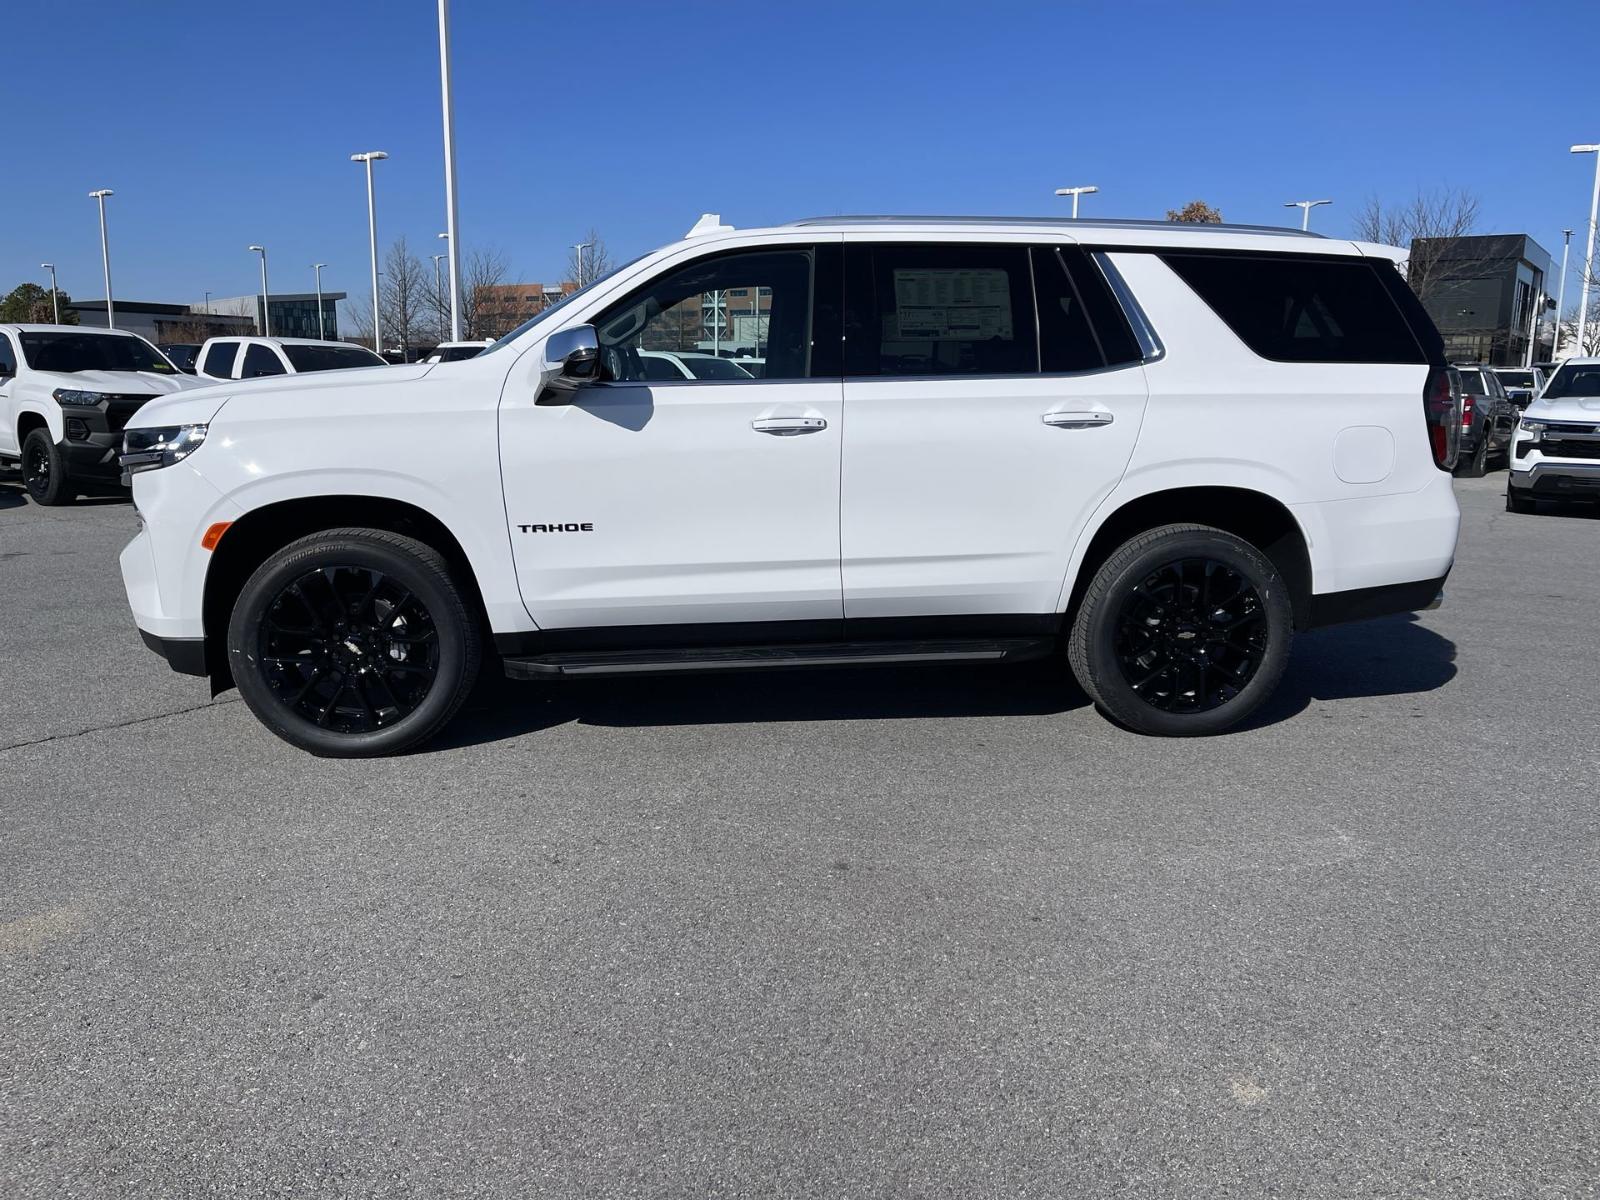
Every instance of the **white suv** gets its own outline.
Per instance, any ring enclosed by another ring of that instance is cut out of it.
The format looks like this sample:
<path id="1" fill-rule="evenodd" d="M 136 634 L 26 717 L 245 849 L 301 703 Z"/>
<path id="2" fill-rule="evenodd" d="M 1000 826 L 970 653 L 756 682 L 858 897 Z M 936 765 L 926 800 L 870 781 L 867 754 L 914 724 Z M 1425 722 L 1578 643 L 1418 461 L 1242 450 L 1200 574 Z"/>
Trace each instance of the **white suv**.
<path id="1" fill-rule="evenodd" d="M 36 504 L 49 505 L 69 504 L 82 489 L 117 485 L 120 473 L 118 458 L 124 424 L 149 399 L 197 386 L 149 342 L 126 332 L 61 325 L 0 324 L 0 463 L 19 462 L 25 488 Z"/>
<path id="2" fill-rule="evenodd" d="M 1533 512 L 1536 498 L 1559 500 L 1600 499 L 1600 358 L 1571 358 L 1560 364 L 1535 401 L 1523 410 L 1512 441 L 1506 497 L 1506 510 L 1521 513 Z"/>
<path id="3" fill-rule="evenodd" d="M 204 343 L 195 359 L 196 374 L 203 379 L 227 381 L 331 370 L 387 366 L 387 362 L 373 351 L 348 343 L 309 339 L 246 336 L 211 338 Z"/>
<path id="4" fill-rule="evenodd" d="M 284 739 L 320 755 L 370 755 L 403 749 L 439 731 L 464 700 L 488 643 L 512 677 L 534 679 L 845 664 L 1004 661 L 1063 654 L 1102 709 L 1134 729 L 1163 735 L 1216 733 L 1252 713 L 1278 684 L 1296 629 L 1430 606 L 1454 560 L 1459 515 L 1449 477 L 1462 418 L 1436 332 L 1384 249 L 1276 230 L 1037 219 L 832 218 L 739 232 L 707 217 L 688 236 L 577 291 L 469 361 L 221 388 L 149 406 L 128 431 L 124 458 L 144 527 L 120 559 L 137 626 L 175 668 L 234 683 L 257 716 Z M 648 379 L 646 353 L 704 352 L 728 341 L 721 295 L 758 285 L 769 297 L 762 378 Z"/>

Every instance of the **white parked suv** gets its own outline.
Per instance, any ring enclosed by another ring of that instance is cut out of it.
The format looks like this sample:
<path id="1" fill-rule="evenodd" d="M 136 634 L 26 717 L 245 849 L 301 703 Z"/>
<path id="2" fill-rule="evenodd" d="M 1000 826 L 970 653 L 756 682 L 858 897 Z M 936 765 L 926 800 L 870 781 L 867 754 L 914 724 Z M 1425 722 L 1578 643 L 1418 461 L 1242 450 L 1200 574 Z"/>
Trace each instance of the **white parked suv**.
<path id="1" fill-rule="evenodd" d="M 120 473 L 118 458 L 125 422 L 150 399 L 197 386 L 148 341 L 127 332 L 60 325 L 0 324 L 0 462 L 20 464 L 25 488 L 35 502 L 44 505 L 68 504 L 81 490 L 117 486 Z"/>
<path id="2" fill-rule="evenodd" d="M 1534 511 L 1536 499 L 1569 500 L 1600 500 L 1600 358 L 1570 358 L 1558 366 L 1535 401 L 1522 411 L 1511 448 L 1506 497 L 1507 511 L 1523 513 Z"/>
<path id="3" fill-rule="evenodd" d="M 919 662 L 980 663 L 1063 655 L 1101 708 L 1133 729 L 1156 734 L 1213 734 L 1250 715 L 1276 687 L 1297 629 L 1431 606 L 1454 560 L 1459 516 L 1449 477 L 1462 418 L 1437 333 L 1383 249 L 1279 230 L 1130 222 L 838 217 L 741 232 L 705 218 L 687 238 L 634 261 L 561 301 L 469 361 L 212 389 L 148 406 L 127 431 L 125 456 L 143 526 L 120 559 L 130 603 L 145 640 L 176 668 L 237 685 L 254 713 L 282 738 L 320 755 L 368 755 L 400 750 L 436 733 L 464 701 L 487 647 L 512 677 L 535 680 L 691 671 Z M 756 285 L 772 296 L 763 378 L 648 379 L 642 349 L 690 350 L 706 341 L 718 293 Z"/>
<path id="4" fill-rule="evenodd" d="M 369 349 L 348 343 L 310 339 L 248 336 L 211 338 L 204 343 L 196 357 L 196 375 L 203 379 L 224 381 L 353 368 L 388 366 L 387 361 Z"/>

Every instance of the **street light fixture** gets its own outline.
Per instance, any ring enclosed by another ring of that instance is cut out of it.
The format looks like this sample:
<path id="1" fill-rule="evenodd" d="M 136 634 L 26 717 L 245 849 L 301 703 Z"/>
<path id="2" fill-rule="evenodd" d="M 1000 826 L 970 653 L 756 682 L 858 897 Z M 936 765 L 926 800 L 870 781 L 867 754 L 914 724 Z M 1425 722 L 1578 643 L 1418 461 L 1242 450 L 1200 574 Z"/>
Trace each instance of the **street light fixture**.
<path id="1" fill-rule="evenodd" d="M 1327 199 L 1319 200 L 1306 200 L 1290 202 L 1285 202 L 1284 207 L 1297 207 L 1302 209 L 1302 231 L 1309 231 L 1309 215 L 1312 208 L 1324 205 L 1330 205 L 1334 201 Z"/>
<path id="2" fill-rule="evenodd" d="M 1584 270 L 1580 295 L 1580 305 L 1577 330 L 1577 353 L 1582 354 L 1587 344 L 1588 297 L 1594 279 L 1593 275 L 1597 217 L 1600 213 L 1600 143 L 1574 145 L 1570 147 L 1571 154 L 1592 153 L 1596 155 L 1595 178 L 1590 210 Z"/>
<path id="3" fill-rule="evenodd" d="M 50 263 L 40 263 L 41 268 L 49 271 L 51 278 L 51 293 L 53 309 L 53 319 L 55 324 L 60 324 L 59 302 L 55 266 Z"/>
<path id="4" fill-rule="evenodd" d="M 1552 343 L 1551 360 L 1558 360 L 1561 321 L 1563 317 L 1564 295 L 1568 270 L 1568 257 L 1573 229 L 1563 229 L 1564 240 L 1561 272 L 1558 284 L 1558 293 Z"/>
<path id="5" fill-rule="evenodd" d="M 1054 192 L 1058 196 L 1072 196 L 1072 218 L 1077 220 L 1079 213 L 1079 203 L 1081 195 L 1098 193 L 1099 188 L 1095 186 L 1079 186 L 1075 187 L 1059 188 Z"/>
<path id="6" fill-rule="evenodd" d="M 89 196 L 98 200 L 103 266 L 106 294 L 107 328 L 115 329 L 114 314 L 105 209 L 105 199 L 115 194 L 112 189 L 102 188 L 90 192 Z"/>
<path id="7" fill-rule="evenodd" d="M 328 264 L 322 263 L 311 264 L 315 274 L 315 279 L 318 322 L 318 332 L 319 340 L 326 340 L 325 335 L 322 290 L 320 272 Z"/>
<path id="8" fill-rule="evenodd" d="M 369 216 L 369 246 L 371 262 L 371 276 L 373 299 L 373 328 L 374 352 L 381 354 L 381 321 L 378 285 L 378 264 L 372 165 L 376 161 L 385 160 L 388 156 L 386 152 L 376 150 L 351 155 L 351 161 L 365 163 Z"/>
<path id="9" fill-rule="evenodd" d="M 575 282 L 578 288 L 585 286 L 586 281 L 584 277 L 584 251 L 594 246 L 593 242 L 574 244 L 573 248 L 577 255 L 577 278 Z"/>
<path id="10" fill-rule="evenodd" d="M 269 306 L 269 296 L 267 270 L 267 253 L 265 247 L 258 245 L 250 245 L 247 250 L 259 253 L 260 257 L 262 300 L 262 336 L 271 337 Z"/>
<path id="11" fill-rule="evenodd" d="M 458 224 L 453 125 L 453 100 L 449 27 L 448 0 L 438 0 L 438 7 L 445 189 L 450 287 L 452 340 L 461 341 L 460 270 L 458 251 Z"/>

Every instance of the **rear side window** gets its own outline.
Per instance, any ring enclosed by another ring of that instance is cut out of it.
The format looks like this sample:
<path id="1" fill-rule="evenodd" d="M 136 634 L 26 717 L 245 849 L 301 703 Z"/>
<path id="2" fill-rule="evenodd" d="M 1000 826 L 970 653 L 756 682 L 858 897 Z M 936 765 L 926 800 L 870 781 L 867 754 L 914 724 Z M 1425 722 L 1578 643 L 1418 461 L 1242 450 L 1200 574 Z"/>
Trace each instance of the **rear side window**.
<path id="1" fill-rule="evenodd" d="M 1260 256 L 1195 253 L 1163 253 L 1161 258 L 1199 295 L 1252 351 L 1266 359 L 1285 362 L 1378 363 L 1425 363 L 1429 360 L 1371 263 L 1363 259 L 1329 260 L 1283 255 Z"/>
<path id="2" fill-rule="evenodd" d="M 252 343 L 247 346 L 241 372 L 241 378 L 251 378 L 285 374 L 285 369 L 277 356 L 269 347 L 256 343 Z"/>
<path id="3" fill-rule="evenodd" d="M 846 309 L 845 374 L 855 376 L 1031 375 L 1039 370 L 1028 246 L 1006 244 L 887 244 L 846 246 Z"/>
<path id="4" fill-rule="evenodd" d="M 232 369 L 237 349 L 238 343 L 229 341 L 213 343 L 206 352 L 202 370 L 209 375 L 225 379 L 232 377 Z"/>
<path id="5" fill-rule="evenodd" d="M 1463 392 L 1469 394 L 1487 394 L 1483 376 L 1479 371 L 1468 369 L 1458 369 Z"/>
<path id="6" fill-rule="evenodd" d="M 17 371 L 17 360 L 9 336 L 0 333 L 0 376 L 14 376 Z"/>

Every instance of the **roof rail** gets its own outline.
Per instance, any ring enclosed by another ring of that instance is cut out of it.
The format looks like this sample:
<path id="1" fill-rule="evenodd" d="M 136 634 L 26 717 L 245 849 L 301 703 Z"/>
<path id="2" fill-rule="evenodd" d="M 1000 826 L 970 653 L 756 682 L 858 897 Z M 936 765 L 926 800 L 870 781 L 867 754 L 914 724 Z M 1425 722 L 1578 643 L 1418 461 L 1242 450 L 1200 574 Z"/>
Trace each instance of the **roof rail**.
<path id="1" fill-rule="evenodd" d="M 1225 223 L 1197 223 L 1150 219 L 1077 218 L 1055 216 L 1033 217 L 961 215 L 952 216 L 864 214 L 804 218 L 786 224 L 795 227 L 840 224 L 876 224 L 899 223 L 907 224 L 1004 225 L 1053 225 L 1101 229 L 1138 228 L 1169 229 L 1176 228 L 1267 234 L 1301 238 L 1324 238 L 1322 234 L 1283 226 Z"/>

